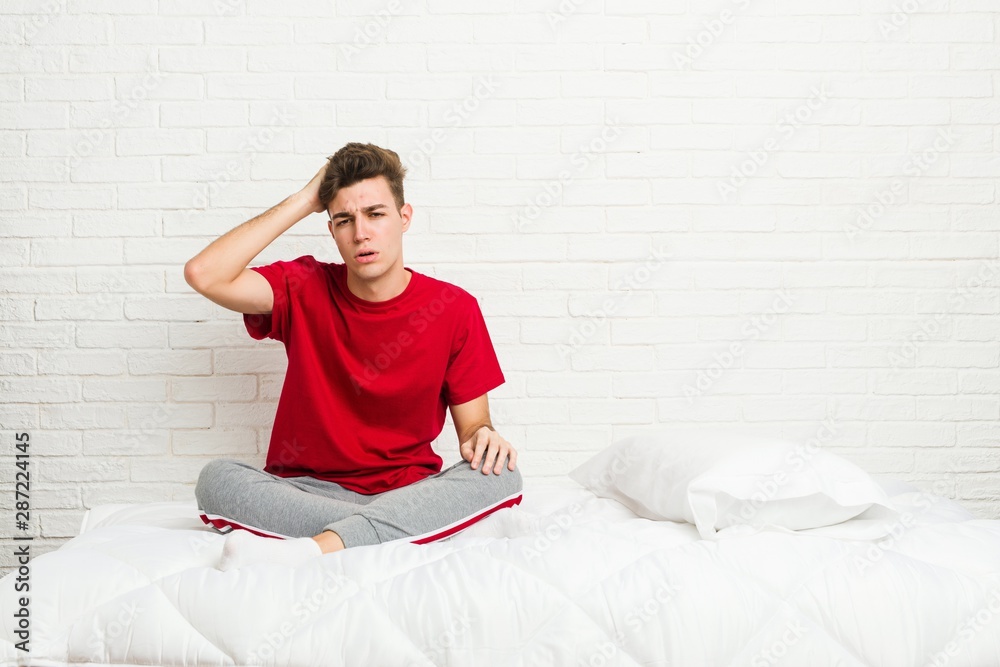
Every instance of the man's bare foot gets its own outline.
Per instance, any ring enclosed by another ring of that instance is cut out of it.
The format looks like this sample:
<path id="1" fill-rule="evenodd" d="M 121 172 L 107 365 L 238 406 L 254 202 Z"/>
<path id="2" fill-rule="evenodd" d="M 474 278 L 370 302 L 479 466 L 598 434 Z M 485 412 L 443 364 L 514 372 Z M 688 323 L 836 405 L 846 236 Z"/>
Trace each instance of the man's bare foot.
<path id="1" fill-rule="evenodd" d="M 313 538 L 320 546 L 322 553 L 329 553 L 341 550 L 346 548 L 341 538 L 336 532 L 330 530 L 326 530 Z"/>

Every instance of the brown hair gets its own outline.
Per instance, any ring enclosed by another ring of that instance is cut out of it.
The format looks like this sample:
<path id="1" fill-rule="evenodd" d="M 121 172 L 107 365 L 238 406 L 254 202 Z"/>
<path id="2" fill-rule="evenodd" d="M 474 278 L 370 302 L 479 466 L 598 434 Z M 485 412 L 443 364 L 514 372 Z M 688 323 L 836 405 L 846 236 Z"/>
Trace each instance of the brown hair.
<path id="1" fill-rule="evenodd" d="M 319 188 L 319 199 L 324 208 L 328 208 L 340 189 L 348 187 L 368 178 L 383 176 L 387 181 L 398 212 L 404 205 L 403 181 L 407 170 L 402 164 L 397 153 L 389 149 L 385 149 L 370 143 L 350 142 L 328 158 L 327 168 Z"/>

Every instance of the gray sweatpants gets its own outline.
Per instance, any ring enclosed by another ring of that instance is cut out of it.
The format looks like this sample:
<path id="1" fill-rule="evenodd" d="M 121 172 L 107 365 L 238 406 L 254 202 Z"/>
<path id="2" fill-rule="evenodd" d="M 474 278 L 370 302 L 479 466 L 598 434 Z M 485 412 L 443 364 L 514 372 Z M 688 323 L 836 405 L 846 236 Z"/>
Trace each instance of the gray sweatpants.
<path id="1" fill-rule="evenodd" d="M 217 459 L 206 464 L 200 473 L 195 493 L 202 520 L 222 532 L 243 528 L 259 535 L 282 538 L 312 537 L 328 529 L 336 532 L 347 547 L 377 544 L 403 539 L 418 544 L 444 539 L 475 523 L 491 513 L 520 503 L 522 486 L 520 470 L 508 470 L 506 458 L 501 473 L 482 474 L 483 461 L 474 471 L 469 462 L 462 460 L 436 474 L 402 487 L 370 495 L 361 494 L 334 483 L 307 476 L 282 478 L 235 459 Z"/>

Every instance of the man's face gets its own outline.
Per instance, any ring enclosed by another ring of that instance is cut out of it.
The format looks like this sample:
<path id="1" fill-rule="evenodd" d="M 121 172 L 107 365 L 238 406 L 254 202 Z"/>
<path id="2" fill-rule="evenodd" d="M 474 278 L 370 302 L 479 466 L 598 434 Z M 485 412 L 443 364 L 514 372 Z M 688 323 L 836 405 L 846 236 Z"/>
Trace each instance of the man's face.
<path id="1" fill-rule="evenodd" d="M 328 226 L 348 270 L 367 280 L 373 280 L 395 268 L 402 271 L 402 235 L 408 228 L 413 208 L 407 203 L 397 212 L 387 180 L 381 176 L 361 181 L 349 187 L 340 189 L 327 209 L 331 219 Z M 366 259 L 358 254 L 369 250 L 376 253 Z"/>

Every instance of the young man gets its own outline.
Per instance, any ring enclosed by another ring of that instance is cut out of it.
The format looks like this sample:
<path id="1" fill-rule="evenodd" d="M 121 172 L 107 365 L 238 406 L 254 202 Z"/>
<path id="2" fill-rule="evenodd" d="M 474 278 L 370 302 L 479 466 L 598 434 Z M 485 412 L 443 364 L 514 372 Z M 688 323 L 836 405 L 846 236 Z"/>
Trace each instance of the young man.
<path id="1" fill-rule="evenodd" d="M 195 492 L 203 521 L 228 534 L 218 568 L 224 570 L 259 561 L 293 563 L 349 547 L 403 540 L 420 544 L 448 537 L 493 512 L 520 503 L 522 483 L 514 448 L 492 427 L 486 393 L 505 382 L 476 298 L 461 288 L 403 266 L 402 235 L 409 228 L 413 208 L 403 200 L 404 168 L 395 152 L 369 144 L 350 143 L 337 151 L 302 190 L 214 241 L 185 265 L 184 277 L 191 287 L 217 304 L 243 314 L 248 333 L 255 339 L 271 338 L 282 342 L 289 360 L 263 471 L 233 459 L 213 459 L 200 473 Z M 310 255 L 249 269 L 247 264 L 282 233 L 313 212 L 329 213 L 328 227 L 344 263 L 323 263 Z M 446 405 L 451 411 L 463 460 L 445 470 L 430 444 L 443 429 Z"/>

